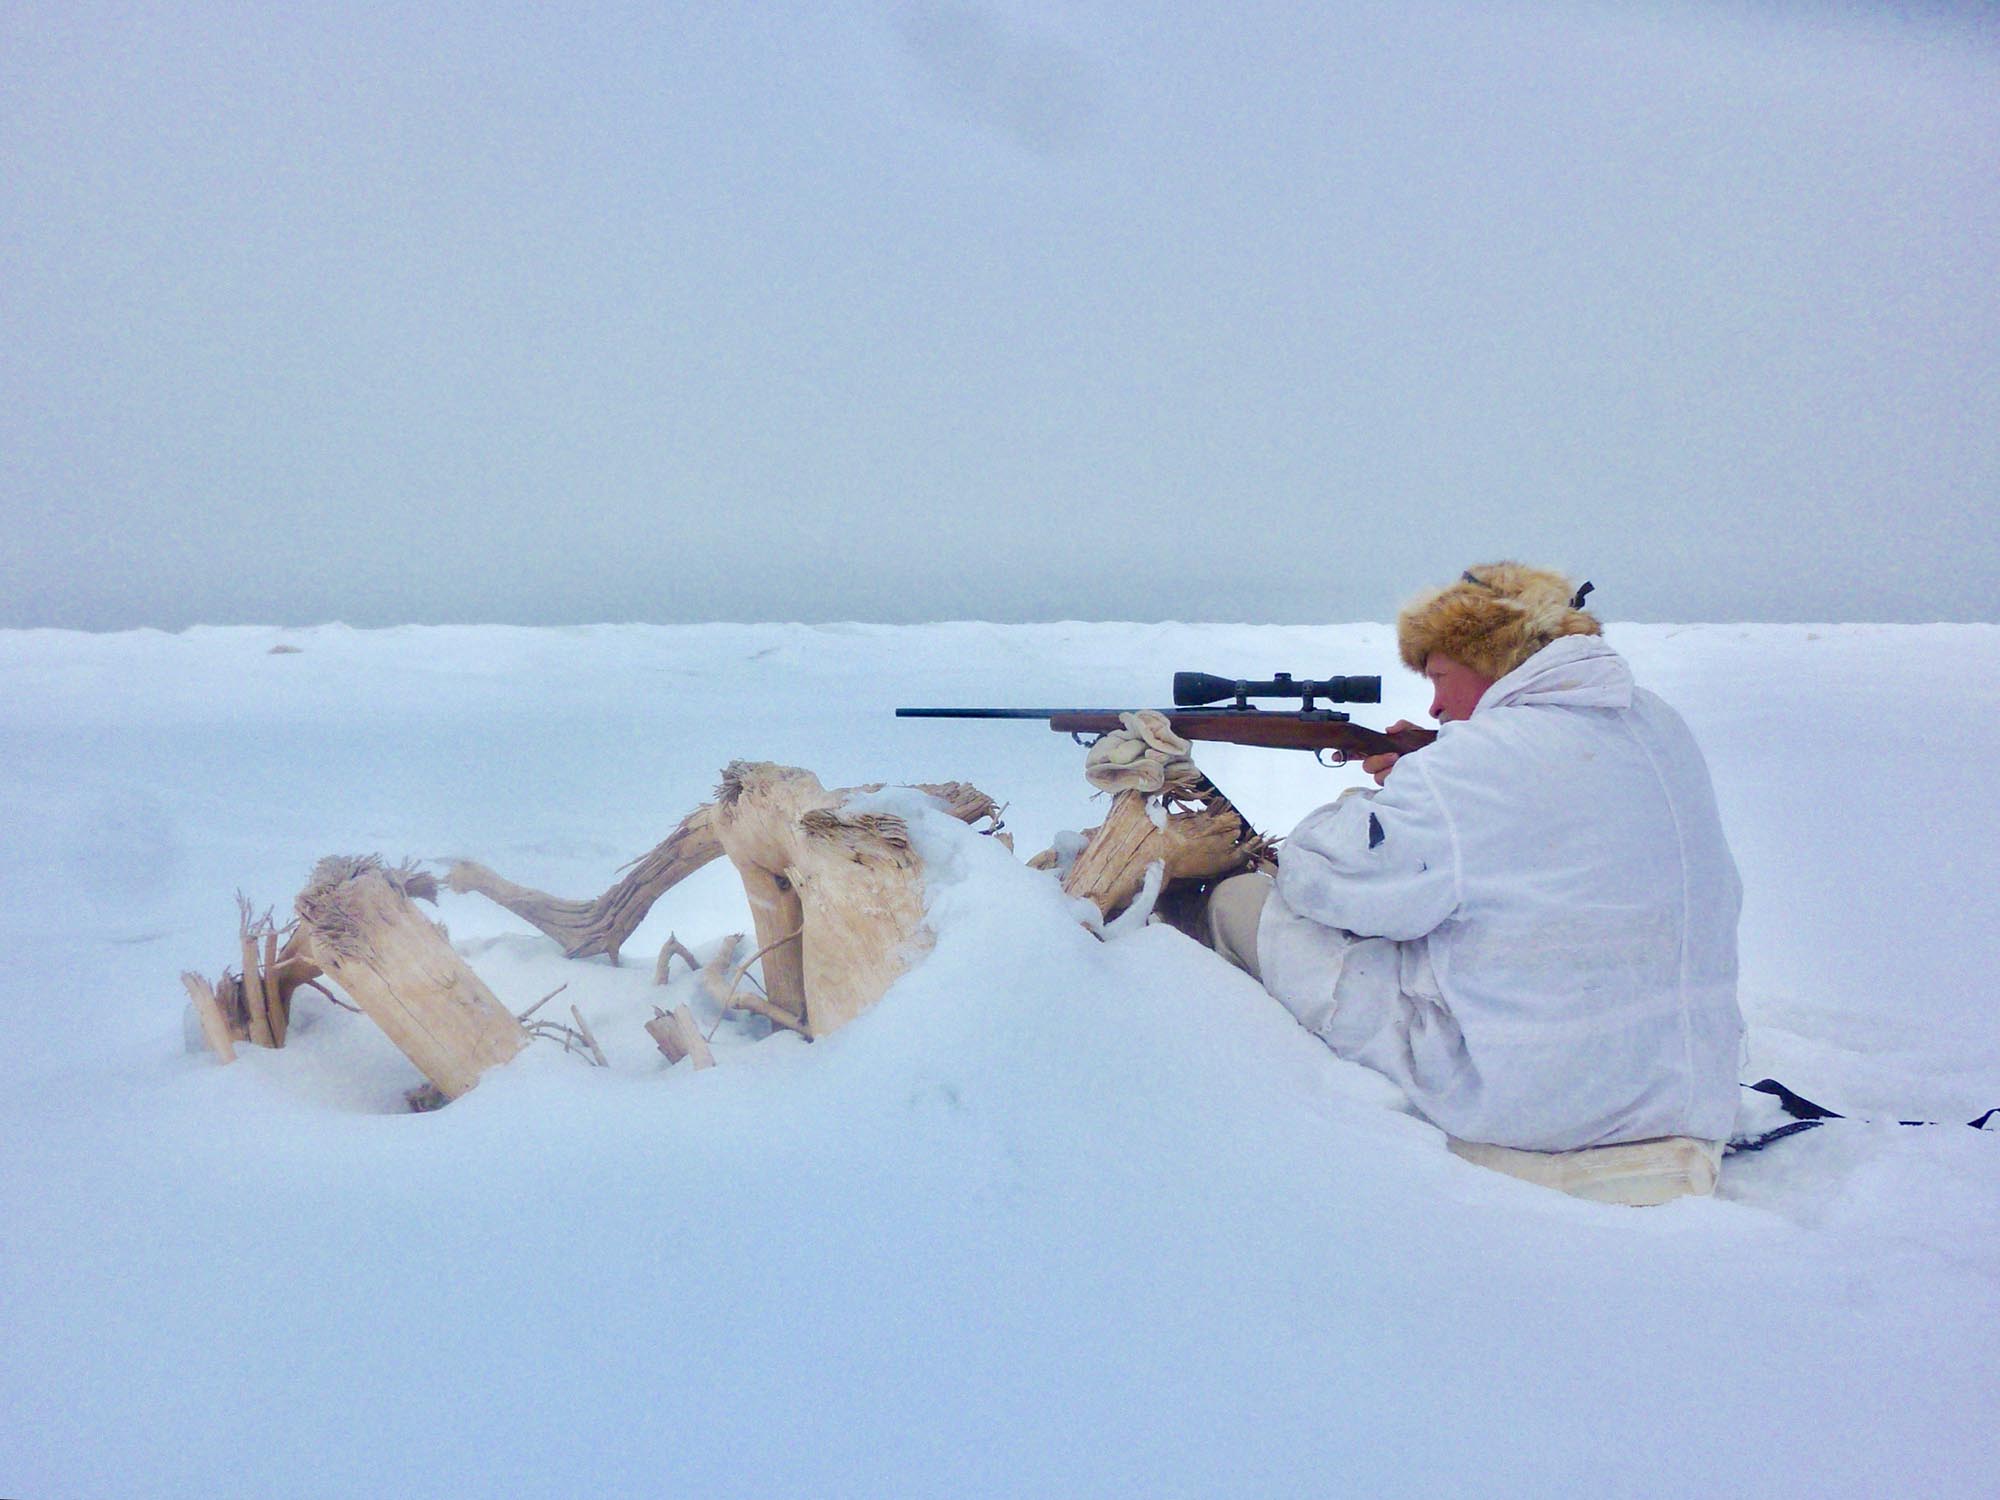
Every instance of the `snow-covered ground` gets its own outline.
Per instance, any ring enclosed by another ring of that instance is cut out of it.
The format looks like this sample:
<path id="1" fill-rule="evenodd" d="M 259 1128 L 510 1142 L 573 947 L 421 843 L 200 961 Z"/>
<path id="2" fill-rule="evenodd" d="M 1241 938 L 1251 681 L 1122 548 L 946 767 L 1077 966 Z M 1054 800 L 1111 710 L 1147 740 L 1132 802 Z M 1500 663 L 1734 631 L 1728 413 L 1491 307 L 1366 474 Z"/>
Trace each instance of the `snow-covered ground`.
<path id="1" fill-rule="evenodd" d="M 447 894 L 440 915 L 469 962 L 517 1009 L 564 982 L 611 1055 L 605 1070 L 541 1045 L 438 1114 L 397 1112 L 415 1072 L 365 1020 L 303 1000 L 292 1045 L 224 1067 L 183 1049 L 181 969 L 219 970 L 232 956 L 236 890 L 284 911 L 318 855 L 472 856 L 543 890 L 590 896 L 667 832 L 736 756 L 808 765 L 828 783 L 969 779 L 1004 801 L 1023 855 L 1096 818 L 1074 746 L 1036 725 L 896 722 L 898 704 L 1125 705 L 1163 702 L 1170 672 L 1384 672 L 1389 700 L 1362 719 L 1420 718 L 1426 701 L 1381 626 L 446 628 L 0 633 L 0 1494 L 21 1497 L 359 1495 L 1994 1495 L 2000 1478 L 2000 1134 L 1839 1124 L 1729 1163 L 1718 1198 L 1642 1211 L 1578 1203 L 1462 1164 L 1371 1075 L 1332 1058 L 1247 980 L 1164 927 L 1101 945 L 1068 920 L 1049 882 L 944 818 L 922 819 L 937 949 L 855 1025 L 818 1045 L 725 1029 L 715 1070 L 667 1069 L 647 1037 L 652 955 L 671 930 L 700 948 L 748 925 L 740 890 L 720 864 L 668 894 L 629 946 L 626 967 L 576 962 L 495 905 Z M 1614 626 L 1611 636 L 1703 740 L 1744 877 L 1745 1068 L 1858 1115 L 1964 1121 L 2000 1096 L 2000 627 Z M 1200 759 L 1257 822 L 1278 831 L 1358 777 L 1290 755 L 1219 748 Z"/>

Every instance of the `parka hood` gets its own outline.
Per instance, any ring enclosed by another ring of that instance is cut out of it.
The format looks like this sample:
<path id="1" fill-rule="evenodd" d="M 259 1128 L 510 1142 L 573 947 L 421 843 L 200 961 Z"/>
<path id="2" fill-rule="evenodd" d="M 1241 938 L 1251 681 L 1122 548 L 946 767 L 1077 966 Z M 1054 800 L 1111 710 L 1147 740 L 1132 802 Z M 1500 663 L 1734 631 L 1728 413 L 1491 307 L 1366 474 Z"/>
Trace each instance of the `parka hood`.
<path id="1" fill-rule="evenodd" d="M 1634 677 L 1625 659 L 1598 636 L 1571 635 L 1552 642 L 1495 683 L 1484 693 L 1472 717 L 1496 708 L 1521 705 L 1617 709 L 1629 708 L 1633 701 Z"/>

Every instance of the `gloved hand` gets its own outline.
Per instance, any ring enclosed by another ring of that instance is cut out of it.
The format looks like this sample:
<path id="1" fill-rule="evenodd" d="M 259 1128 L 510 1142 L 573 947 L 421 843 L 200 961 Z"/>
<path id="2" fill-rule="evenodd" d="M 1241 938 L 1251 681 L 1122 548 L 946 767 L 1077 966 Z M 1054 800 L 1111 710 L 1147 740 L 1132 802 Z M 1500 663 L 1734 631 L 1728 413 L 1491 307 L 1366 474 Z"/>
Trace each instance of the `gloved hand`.
<path id="1" fill-rule="evenodd" d="M 1165 716 L 1152 710 L 1120 714 L 1123 729 L 1104 735 L 1088 751 L 1084 773 L 1093 786 L 1106 791 L 1138 790 L 1150 794 L 1190 788 L 1201 775 L 1189 757 L 1190 743 L 1173 732 Z"/>

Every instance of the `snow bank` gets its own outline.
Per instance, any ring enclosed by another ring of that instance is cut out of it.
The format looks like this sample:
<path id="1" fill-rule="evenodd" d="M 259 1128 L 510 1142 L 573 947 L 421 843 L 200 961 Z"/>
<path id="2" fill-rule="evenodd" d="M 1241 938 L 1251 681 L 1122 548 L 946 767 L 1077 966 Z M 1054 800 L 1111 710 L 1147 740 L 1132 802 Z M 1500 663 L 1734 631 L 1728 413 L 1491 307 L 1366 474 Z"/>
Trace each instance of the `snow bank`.
<path id="1" fill-rule="evenodd" d="M 896 724 L 896 704 L 1157 702 L 1173 669 L 1395 672 L 1383 627 L 931 626 L 0 634 L 0 789 L 4 789 L 0 1098 L 0 1303 L 13 1355 L 0 1378 L 0 1494 L 425 1494 L 1542 1494 L 1563 1486 L 1648 1495 L 1779 1486 L 1827 1495 L 1991 1493 L 2000 1272 L 2000 1139 L 1959 1129 L 1833 1126 L 1730 1165 L 1719 1199 L 1638 1212 L 1577 1203 L 1458 1163 L 1379 1079 L 1326 1055 L 1249 981 L 1162 927 L 1101 945 L 1073 924 L 1053 884 L 905 792 L 886 792 L 926 855 L 936 949 L 853 1027 L 814 1046 L 728 1022 L 713 1070 L 666 1069 L 639 1025 L 662 999 L 643 960 L 671 930 L 704 949 L 749 922 L 727 870 L 710 869 L 662 901 L 617 968 L 575 963 L 495 906 L 448 896 L 441 914 L 473 966 L 517 1009 L 563 983 L 608 1049 L 607 1071 L 540 1046 L 437 1115 L 398 1113 L 409 1065 L 361 1019 L 308 1002 L 292 1046 L 224 1069 L 182 1050 L 178 970 L 221 966 L 234 934 L 233 890 L 284 905 L 319 853 L 471 854 L 544 889 L 591 894 L 698 802 L 734 754 L 808 764 L 827 781 L 971 779 L 1004 801 L 1024 852 L 1095 816 L 1072 747 L 1031 725 Z M 2000 629 L 1706 626 L 1615 629 L 1642 678 L 1682 708 L 1707 747 L 1748 890 L 1744 943 L 1750 1066 L 1854 1113 L 1962 1119 L 2000 1100 L 1998 814 L 1979 788 L 2000 759 Z M 1281 828 L 1352 780 L 1276 754 L 1221 749 L 1201 759 L 1258 822 Z M 1420 687 L 1398 673 L 1380 717 L 1420 716 Z"/>

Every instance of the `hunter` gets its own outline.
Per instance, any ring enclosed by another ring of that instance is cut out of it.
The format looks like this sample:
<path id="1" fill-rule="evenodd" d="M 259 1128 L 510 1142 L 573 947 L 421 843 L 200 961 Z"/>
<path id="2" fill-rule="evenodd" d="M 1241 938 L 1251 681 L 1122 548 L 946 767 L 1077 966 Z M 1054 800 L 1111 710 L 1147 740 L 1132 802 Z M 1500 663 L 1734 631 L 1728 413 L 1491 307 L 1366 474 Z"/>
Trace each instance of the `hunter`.
<path id="1" fill-rule="evenodd" d="M 1431 681 L 1438 739 L 1422 751 L 1364 761 L 1380 789 L 1356 789 L 1308 816 L 1281 845 L 1276 875 L 1242 874 L 1215 887 L 1206 918 L 1212 947 L 1255 977 L 1332 1051 L 1388 1075 L 1463 1157 L 1588 1197 L 1643 1203 L 1710 1190 L 1736 1114 L 1742 1021 L 1736 995 L 1739 882 L 1703 757 L 1682 718 L 1635 679 L 1564 577 L 1503 562 L 1467 570 L 1457 582 L 1413 600 L 1397 620 L 1400 658 Z"/>

